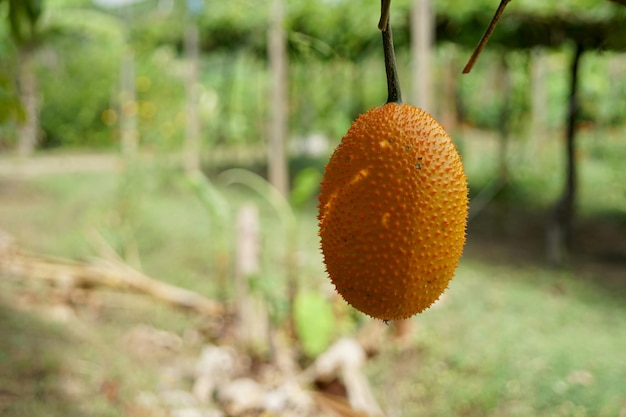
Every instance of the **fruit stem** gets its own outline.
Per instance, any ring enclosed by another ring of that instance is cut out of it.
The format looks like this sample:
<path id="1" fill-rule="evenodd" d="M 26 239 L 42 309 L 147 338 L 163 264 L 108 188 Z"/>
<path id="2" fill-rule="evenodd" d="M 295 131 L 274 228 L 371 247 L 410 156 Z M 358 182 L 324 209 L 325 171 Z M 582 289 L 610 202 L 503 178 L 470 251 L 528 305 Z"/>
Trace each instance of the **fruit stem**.
<path id="1" fill-rule="evenodd" d="M 391 27 L 389 13 L 389 7 L 392 0 L 381 0 L 381 18 L 379 23 L 379 27 L 384 24 L 384 28 L 381 28 L 382 32 L 382 40 L 385 63 L 386 74 L 387 78 L 388 94 L 387 103 L 402 103 L 400 83 L 398 75 Z"/>
<path id="2" fill-rule="evenodd" d="M 390 12 L 390 8 L 391 0 L 382 0 L 381 9 L 381 14 L 380 19 L 378 25 L 379 30 L 383 31 L 386 27 L 388 22 Z"/>

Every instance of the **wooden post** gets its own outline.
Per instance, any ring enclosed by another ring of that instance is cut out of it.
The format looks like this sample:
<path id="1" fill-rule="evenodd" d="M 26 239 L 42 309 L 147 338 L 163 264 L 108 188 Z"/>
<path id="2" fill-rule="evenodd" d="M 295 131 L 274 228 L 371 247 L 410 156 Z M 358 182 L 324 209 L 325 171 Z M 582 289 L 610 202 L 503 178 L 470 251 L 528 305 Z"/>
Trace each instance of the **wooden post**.
<path id="1" fill-rule="evenodd" d="M 247 291 L 247 286 L 244 279 L 248 276 L 258 274 L 260 270 L 259 252 L 260 250 L 260 239 L 259 214 L 258 209 L 253 203 L 246 203 L 240 209 L 237 216 L 236 233 L 236 265 L 235 269 L 236 283 L 236 290 L 238 294 Z"/>
<path id="2" fill-rule="evenodd" d="M 27 45 L 22 45 L 19 52 L 19 89 L 20 99 L 24 107 L 26 117 L 24 123 L 18 128 L 18 154 L 23 157 L 31 155 L 35 150 L 38 140 L 39 123 L 38 114 L 38 89 L 37 80 L 34 67 L 34 52 L 33 48 Z"/>
<path id="3" fill-rule="evenodd" d="M 259 215 L 257 207 L 250 203 L 242 206 L 237 216 L 236 239 L 235 289 L 237 322 L 236 331 L 237 341 L 247 349 L 261 353 L 268 348 L 269 328 L 268 312 L 262 294 L 250 290 L 249 279 L 260 273 L 260 238 Z"/>
<path id="4" fill-rule="evenodd" d="M 268 39 L 268 55 L 270 75 L 269 112 L 268 147 L 268 174 L 270 183 L 285 197 L 288 193 L 288 171 L 286 151 L 286 144 L 288 126 L 287 115 L 287 80 L 287 72 L 286 35 L 283 25 L 284 21 L 285 7 L 284 0 L 271 0 Z"/>
<path id="5" fill-rule="evenodd" d="M 433 82 L 431 69 L 433 36 L 434 32 L 434 14 L 431 0 L 413 0 L 412 4 L 410 17 L 411 21 L 411 52 L 413 65 L 412 78 L 413 92 L 412 97 L 415 105 L 427 111 L 432 113 L 433 109 L 432 96 L 432 86 Z"/>

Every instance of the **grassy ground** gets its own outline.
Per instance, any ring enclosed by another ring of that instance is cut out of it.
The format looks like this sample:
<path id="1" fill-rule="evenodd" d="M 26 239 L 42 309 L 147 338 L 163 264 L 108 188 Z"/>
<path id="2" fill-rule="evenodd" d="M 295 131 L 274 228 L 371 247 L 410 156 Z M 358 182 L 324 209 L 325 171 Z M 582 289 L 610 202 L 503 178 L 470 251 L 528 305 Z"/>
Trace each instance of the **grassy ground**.
<path id="1" fill-rule="evenodd" d="M 575 272 L 557 272 L 531 266 L 494 266 L 468 259 L 463 262 L 442 306 L 430 310 L 414 320 L 418 328 L 415 344 L 406 351 L 400 352 L 392 348 L 371 365 L 371 374 L 380 387 L 392 387 L 381 396 L 389 409 L 403 416 L 615 416 L 624 412 L 626 398 L 623 383 L 626 373 L 623 351 L 626 341 L 626 316 L 622 297 L 610 296 Z"/>
<path id="2" fill-rule="evenodd" d="M 626 343 L 626 258 L 624 218 L 626 193 L 614 180 L 624 175 L 614 165 L 596 163 L 607 152 L 594 143 L 585 145 L 585 169 L 597 185 L 583 181 L 577 255 L 566 268 L 553 269 L 543 263 L 542 234 L 549 196 L 559 189 L 560 176 L 548 176 L 529 162 L 532 152 L 516 152 L 512 182 L 516 186 L 471 219 L 466 254 L 443 302 L 414 319 L 417 332 L 407 348 L 389 345 L 369 363 L 367 370 L 381 403 L 391 416 L 621 416 L 626 414 L 624 347 Z M 142 296 L 99 290 L 79 294 L 70 310 L 60 291 L 35 283 L 2 278 L 0 291 L 0 414 L 10 416 L 91 416 L 147 415 L 138 398 L 167 384 L 167 366 L 193 358 L 202 345 L 195 331 L 200 325 L 195 317 L 172 310 Z M 94 230 L 127 260 L 154 277 L 212 296 L 229 296 L 229 279 L 219 277 L 232 258 L 232 231 L 214 219 L 175 172 L 150 165 L 132 176 L 96 173 L 73 175 L 58 174 L 28 179 L 0 178 L 0 228 L 12 234 L 22 247 L 54 255 L 87 258 L 98 254 Z M 263 235 L 263 279 L 282 291 L 285 277 L 283 220 L 263 199 L 241 186 L 220 187 L 231 214 L 249 200 L 259 205 Z M 313 203 L 299 213 L 298 269 L 300 281 L 313 288 L 326 285 L 316 234 L 315 208 Z M 481 157 L 490 162 L 498 150 L 488 140 L 464 144 L 469 177 L 476 180 L 476 190 L 489 183 L 495 164 L 481 163 Z M 145 326 L 165 331 L 180 342 L 173 347 L 143 346 L 135 339 Z M 550 165 L 547 153 L 534 158 Z M 527 200 L 531 192 L 537 193 L 537 200 Z"/>
<path id="3" fill-rule="evenodd" d="M 73 304 L 71 308 L 60 302 L 58 292 L 35 285 L 9 282 L 2 278 L 0 304 L 0 414 L 4 416 L 120 416 L 165 415 L 165 408 L 149 407 L 151 413 L 147 414 L 140 400 L 142 394 L 167 387 L 166 365 L 173 367 L 198 350 L 197 341 L 182 337 L 187 330 L 198 326 L 191 318 L 140 296 L 99 291 L 90 293 L 88 302 Z M 165 331 L 180 342 L 169 346 L 156 344 L 149 336 L 151 329 Z"/>

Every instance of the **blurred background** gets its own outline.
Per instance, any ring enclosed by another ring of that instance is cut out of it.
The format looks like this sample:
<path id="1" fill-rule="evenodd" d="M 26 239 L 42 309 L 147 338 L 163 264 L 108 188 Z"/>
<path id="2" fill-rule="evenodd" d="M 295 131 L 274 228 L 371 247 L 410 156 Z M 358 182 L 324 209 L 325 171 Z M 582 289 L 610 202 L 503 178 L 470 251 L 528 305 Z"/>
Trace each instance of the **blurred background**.
<path id="1" fill-rule="evenodd" d="M 353 310 L 335 293 L 324 271 L 317 233 L 317 192 L 326 161 L 356 116 L 386 101 L 386 83 L 378 22 L 381 4 L 373 0 L 0 0 L 0 416 L 299 416 L 303 415 L 472 416 L 626 416 L 626 138 L 626 6 L 622 0 L 511 1 L 471 74 L 460 74 L 498 5 L 496 0 L 393 0 L 391 16 L 404 101 L 425 108 L 447 128 L 462 155 L 471 191 L 468 241 L 456 275 L 442 299 L 425 313 L 403 322 L 384 325 Z"/>

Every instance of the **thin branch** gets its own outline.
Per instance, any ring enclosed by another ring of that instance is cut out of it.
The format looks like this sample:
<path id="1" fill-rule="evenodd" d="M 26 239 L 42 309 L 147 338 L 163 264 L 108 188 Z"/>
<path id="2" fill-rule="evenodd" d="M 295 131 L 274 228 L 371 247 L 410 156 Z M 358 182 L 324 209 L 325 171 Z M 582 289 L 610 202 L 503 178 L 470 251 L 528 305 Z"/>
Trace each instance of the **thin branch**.
<path id="1" fill-rule="evenodd" d="M 465 67 L 464 66 L 463 73 L 465 74 L 470 72 L 489 39 L 493 32 L 498 21 L 502 15 L 506 6 L 511 0 L 501 0 L 501 1 L 487 29 L 473 53 Z"/>

